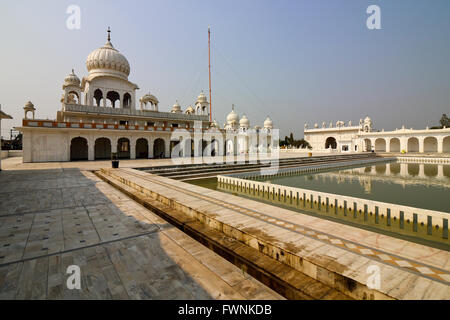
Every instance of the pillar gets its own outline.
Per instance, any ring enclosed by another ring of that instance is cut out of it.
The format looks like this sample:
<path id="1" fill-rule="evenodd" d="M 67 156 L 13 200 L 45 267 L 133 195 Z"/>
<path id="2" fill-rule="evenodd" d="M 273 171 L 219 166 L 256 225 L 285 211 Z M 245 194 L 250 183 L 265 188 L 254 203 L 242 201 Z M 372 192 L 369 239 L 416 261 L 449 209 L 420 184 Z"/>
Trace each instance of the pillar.
<path id="1" fill-rule="evenodd" d="M 392 164 L 388 163 L 387 162 L 386 167 L 385 175 L 390 176 L 391 174 L 391 165 Z"/>
<path id="2" fill-rule="evenodd" d="M 118 139 L 114 137 L 112 137 L 110 138 L 111 142 L 111 153 L 117 153 L 117 147 Z"/>
<path id="3" fill-rule="evenodd" d="M 117 93 L 119 93 L 119 103 L 118 108 L 123 109 L 124 105 L 123 107 L 123 97 L 124 93 L 121 91 Z"/>
<path id="4" fill-rule="evenodd" d="M 95 160 L 95 139 L 89 139 L 88 142 L 88 160 L 91 161 Z"/>
<path id="5" fill-rule="evenodd" d="M 422 137 L 418 137 L 419 145 L 419 153 L 424 153 L 424 138 Z"/>
<path id="6" fill-rule="evenodd" d="M 401 137 L 399 138 L 400 142 L 400 153 L 403 150 L 407 151 L 407 138 L 405 137 Z"/>
<path id="7" fill-rule="evenodd" d="M 148 138 L 148 156 L 149 158 L 153 158 L 154 156 L 153 152 L 154 140 L 156 139 L 152 138 Z"/>
<path id="8" fill-rule="evenodd" d="M 130 159 L 136 159 L 136 139 L 133 137 L 131 137 L 130 140 Z"/>
<path id="9" fill-rule="evenodd" d="M 408 166 L 407 168 L 408 164 L 406 163 L 400 163 L 400 175 L 403 177 L 407 177 L 408 175 Z"/>
<path id="10" fill-rule="evenodd" d="M 437 178 L 439 179 L 443 179 L 445 180 L 444 172 L 443 168 L 444 168 L 442 164 L 438 164 L 437 166 L 438 170 Z"/>
<path id="11" fill-rule="evenodd" d="M 437 152 L 439 153 L 443 153 L 443 143 L 444 137 L 437 137 Z"/>
<path id="12" fill-rule="evenodd" d="M 419 166 L 419 172 L 418 176 L 421 178 L 425 178 L 424 168 L 424 164 L 422 163 L 420 163 Z"/>
<path id="13" fill-rule="evenodd" d="M 106 107 L 106 100 L 107 102 L 106 94 L 104 90 L 102 90 L 102 94 L 103 98 L 102 99 L 102 103 L 103 107 Z"/>
<path id="14" fill-rule="evenodd" d="M 170 149 L 170 138 L 168 139 L 166 138 L 164 139 L 165 143 L 165 157 L 167 158 L 171 158 Z"/>

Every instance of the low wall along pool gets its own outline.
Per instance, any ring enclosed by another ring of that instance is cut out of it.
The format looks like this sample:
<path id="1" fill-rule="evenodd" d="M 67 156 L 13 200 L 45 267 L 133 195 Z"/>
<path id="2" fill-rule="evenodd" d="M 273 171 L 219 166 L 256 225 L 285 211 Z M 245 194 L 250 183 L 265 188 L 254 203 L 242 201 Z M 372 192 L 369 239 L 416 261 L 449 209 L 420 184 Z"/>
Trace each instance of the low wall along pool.
<path id="1" fill-rule="evenodd" d="M 221 176 L 214 178 L 192 180 L 187 182 L 213 189 L 231 193 L 303 213 L 323 217 L 327 219 L 403 238 L 412 241 L 450 250 L 448 236 L 448 214 L 450 210 L 450 165 L 442 164 L 400 163 L 392 160 L 368 165 L 320 170 L 310 170 L 306 173 L 294 173 L 286 172 L 271 176 L 241 175 Z"/>

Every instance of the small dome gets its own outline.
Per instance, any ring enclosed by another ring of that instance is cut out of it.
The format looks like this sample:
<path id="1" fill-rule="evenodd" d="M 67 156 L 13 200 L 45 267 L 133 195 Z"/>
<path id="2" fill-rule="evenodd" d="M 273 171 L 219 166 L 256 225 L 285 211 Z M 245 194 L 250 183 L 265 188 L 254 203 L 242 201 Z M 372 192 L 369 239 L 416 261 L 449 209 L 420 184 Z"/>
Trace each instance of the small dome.
<path id="1" fill-rule="evenodd" d="M 239 120 L 240 127 L 244 127 L 248 128 L 250 125 L 249 119 L 245 116 L 247 115 L 243 115 L 240 121 Z"/>
<path id="2" fill-rule="evenodd" d="M 364 120 L 364 122 L 370 122 L 371 120 L 371 118 L 367 116 Z"/>
<path id="3" fill-rule="evenodd" d="M 130 74 L 130 66 L 128 60 L 117 50 L 113 46 L 109 40 L 105 45 L 91 52 L 88 56 L 86 62 L 86 66 L 89 73 L 103 73 L 108 72 L 125 79 L 128 79 L 128 75 Z"/>
<path id="4" fill-rule="evenodd" d="M 269 118 L 271 117 L 267 117 L 265 121 L 264 122 L 264 128 L 273 128 L 273 123 L 271 119 Z"/>
<path id="5" fill-rule="evenodd" d="M 155 105 L 158 105 L 159 103 L 158 99 L 153 95 L 149 93 L 146 94 L 140 98 L 140 102 L 143 103 L 147 103 L 149 102 Z"/>
<path id="6" fill-rule="evenodd" d="M 182 112 L 181 107 L 178 102 L 177 100 L 176 102 L 173 106 L 171 112 L 174 113 L 180 113 Z"/>
<path id="7" fill-rule="evenodd" d="M 232 122 L 233 120 L 236 124 L 237 123 L 239 122 L 239 118 L 238 114 L 234 111 L 234 107 L 233 105 L 232 110 L 228 115 L 226 119 L 228 123 Z"/>
<path id="8" fill-rule="evenodd" d="M 68 86 L 80 86 L 81 81 L 80 80 L 75 74 L 74 71 L 74 69 L 72 69 L 72 73 L 67 76 L 66 77 L 64 81 L 63 89 L 64 89 Z"/>
<path id="9" fill-rule="evenodd" d="M 185 111 L 186 114 L 193 114 L 195 111 L 193 107 L 192 106 L 188 106 Z"/>
<path id="10" fill-rule="evenodd" d="M 202 103 L 206 103 L 207 101 L 207 99 L 204 93 L 202 92 L 201 92 L 198 97 L 197 100 L 197 102 Z"/>
<path id="11" fill-rule="evenodd" d="M 28 101 L 25 105 L 24 109 L 35 110 L 35 108 L 32 102 L 30 101 Z"/>
<path id="12" fill-rule="evenodd" d="M 219 128 L 219 125 L 217 121 L 216 120 L 215 118 L 214 120 L 211 124 L 211 127 L 214 128 Z"/>

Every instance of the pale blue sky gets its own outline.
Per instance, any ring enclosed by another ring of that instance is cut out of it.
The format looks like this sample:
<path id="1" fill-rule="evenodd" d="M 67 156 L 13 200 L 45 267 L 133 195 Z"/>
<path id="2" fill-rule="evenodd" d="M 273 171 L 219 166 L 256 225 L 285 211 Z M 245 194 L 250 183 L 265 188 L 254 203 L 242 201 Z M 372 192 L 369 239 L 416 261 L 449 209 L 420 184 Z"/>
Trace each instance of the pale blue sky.
<path id="1" fill-rule="evenodd" d="M 16 119 L 3 121 L 2 136 L 8 135 L 9 128 L 21 122 L 25 101 L 30 100 L 37 106 L 37 115 L 42 118 L 54 118 L 60 106 L 61 87 L 65 76 L 74 68 L 80 78 L 86 75 L 85 59 L 90 52 L 105 43 L 107 25 L 112 28 L 112 44 L 127 57 L 131 65 L 130 81 L 139 84 L 138 98 L 149 91 L 159 98 L 162 110 L 168 111 L 177 98 L 183 108 L 192 103 L 200 91 L 208 89 L 207 48 L 207 26 L 212 26 L 213 84 L 213 117 L 223 124 L 233 102 L 239 115 L 245 113 L 253 125 L 262 123 L 267 115 L 271 116 L 283 136 L 292 131 L 298 136 L 303 136 L 303 125 L 341 120 L 356 122 L 367 115 L 371 116 L 377 128 L 394 129 L 402 126 L 422 128 L 436 124 L 443 112 L 450 115 L 450 1 L 402 0 L 391 1 L 363 0 L 274 1 L 250 0 L 205 1 L 199 0 L 145 1 L 5 1 L 0 2 L 0 31 L 2 42 L 1 50 L 0 101 L 4 110 Z M 371 3 L 381 6 L 382 30 L 367 30 L 366 25 L 366 9 Z M 81 7 L 81 30 L 70 31 L 66 27 L 66 9 L 71 3 Z"/>

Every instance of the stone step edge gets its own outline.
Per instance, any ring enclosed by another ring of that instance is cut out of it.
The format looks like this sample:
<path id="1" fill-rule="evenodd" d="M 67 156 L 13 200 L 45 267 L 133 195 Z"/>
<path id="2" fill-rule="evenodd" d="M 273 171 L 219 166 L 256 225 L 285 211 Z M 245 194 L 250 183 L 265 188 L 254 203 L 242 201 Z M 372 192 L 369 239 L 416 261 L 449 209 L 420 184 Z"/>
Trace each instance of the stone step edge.
<path id="1" fill-rule="evenodd" d="M 227 236 L 263 253 L 275 261 L 280 262 L 320 282 L 337 290 L 345 295 L 358 300 L 372 299 L 381 300 L 391 300 L 396 298 L 374 289 L 369 289 L 365 283 L 361 283 L 351 278 L 313 262 L 303 257 L 292 253 L 287 249 L 271 243 L 269 239 L 264 239 L 264 236 L 251 234 L 224 223 L 205 213 L 178 202 L 171 198 L 165 196 L 136 184 L 115 174 L 113 169 L 101 169 L 102 173 L 159 202 L 165 205 L 182 212 L 192 218 L 222 233 Z"/>
<path id="2" fill-rule="evenodd" d="M 153 212 L 197 241 L 238 267 L 242 270 L 270 288 L 288 299 L 299 300 L 304 300 L 319 299 L 326 300 L 330 299 L 335 300 L 346 300 L 353 299 L 348 296 L 280 262 L 276 261 L 255 249 L 226 236 L 222 233 L 206 226 L 193 218 L 188 217 L 184 214 L 147 197 L 141 193 L 115 179 L 100 172 L 94 172 L 98 177 Z M 254 257 L 250 260 L 246 257 Z"/>

